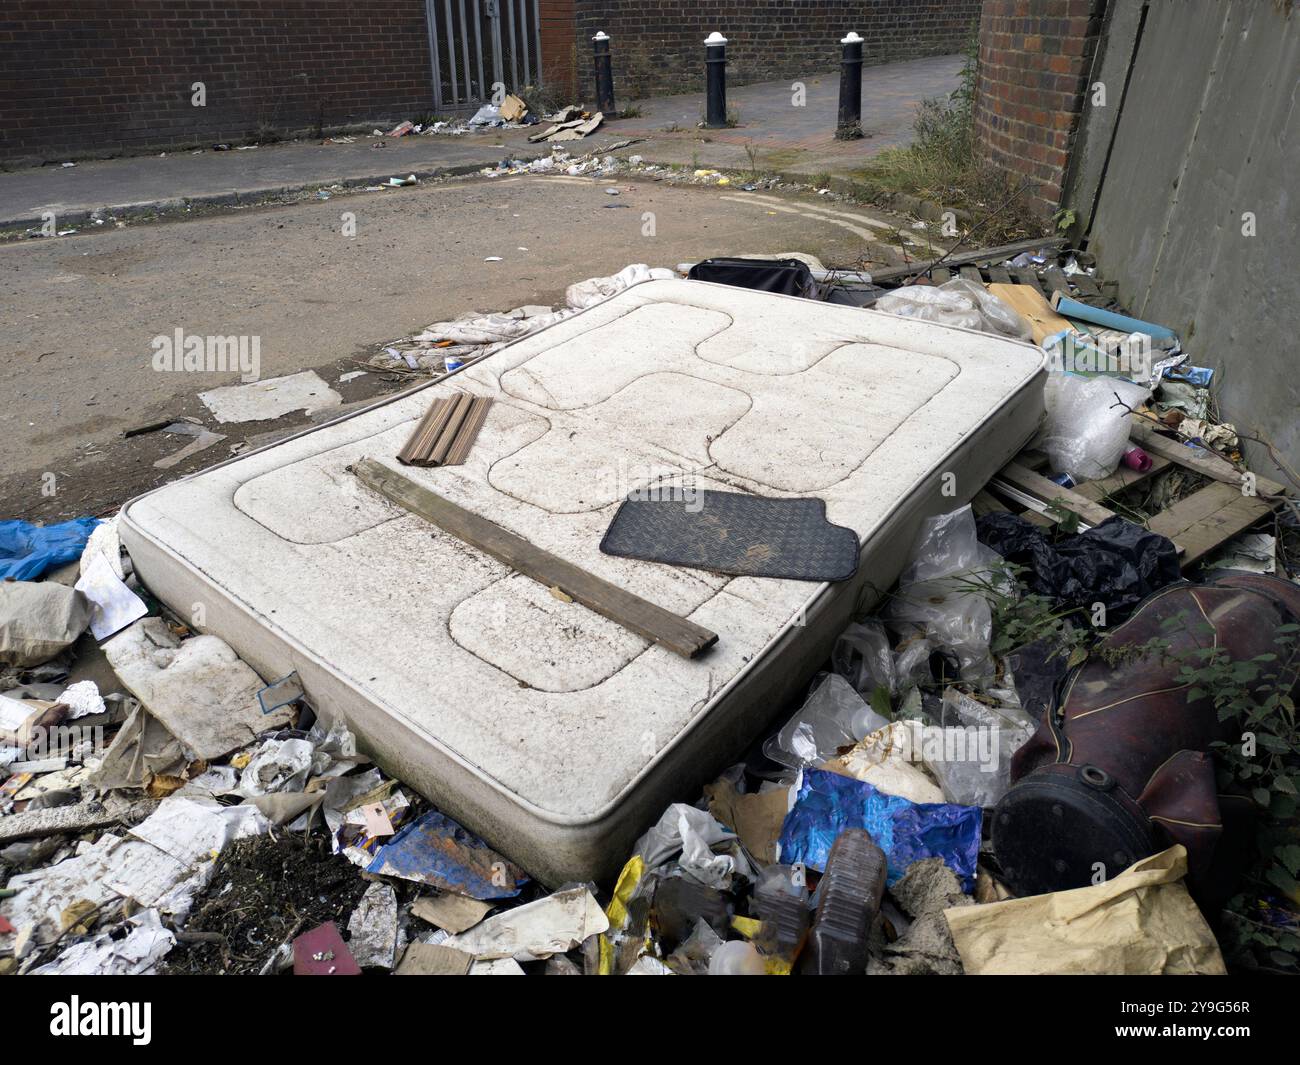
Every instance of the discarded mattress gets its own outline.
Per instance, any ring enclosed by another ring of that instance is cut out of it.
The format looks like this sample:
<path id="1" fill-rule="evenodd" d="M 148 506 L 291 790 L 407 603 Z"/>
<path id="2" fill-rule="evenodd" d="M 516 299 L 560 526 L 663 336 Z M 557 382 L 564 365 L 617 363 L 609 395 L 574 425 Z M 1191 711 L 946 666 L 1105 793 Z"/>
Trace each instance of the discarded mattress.
<path id="1" fill-rule="evenodd" d="M 634 840 L 670 801 L 688 799 L 781 713 L 825 656 L 843 625 L 897 579 L 921 518 L 960 506 L 1033 435 L 1042 412 L 1043 353 L 1028 344 L 887 314 L 698 282 L 648 281 L 525 339 L 450 377 L 150 492 L 127 505 L 120 532 L 142 580 L 187 619 L 203 603 L 207 625 L 268 679 L 296 670 L 321 714 L 344 717 L 376 761 L 550 885 L 611 875 Z M 863 548 L 852 579 L 830 584 L 716 574 L 601 554 L 600 541 L 626 494 L 662 486 L 823 498 L 828 521 L 854 529 Z M 370 457 L 555 554 L 720 634 L 716 646 L 693 661 L 675 655 L 521 575 L 372 493 L 349 470 L 362 457 Z M 432 401 L 460 390 L 496 399 L 463 465 L 434 468 L 401 467 L 395 457 Z"/>

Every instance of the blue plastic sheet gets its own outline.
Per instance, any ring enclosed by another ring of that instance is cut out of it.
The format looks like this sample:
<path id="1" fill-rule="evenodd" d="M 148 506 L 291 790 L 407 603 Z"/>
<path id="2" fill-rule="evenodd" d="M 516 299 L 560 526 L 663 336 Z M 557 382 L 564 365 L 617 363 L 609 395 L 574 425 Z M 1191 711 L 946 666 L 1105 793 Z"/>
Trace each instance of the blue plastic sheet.
<path id="1" fill-rule="evenodd" d="M 376 850 L 366 871 L 379 875 L 397 877 L 431 885 L 443 891 L 463 894 L 481 900 L 508 898 L 518 895 L 529 877 L 456 822 L 435 810 L 430 810 L 403 828 Z"/>
<path id="2" fill-rule="evenodd" d="M 38 579 L 49 570 L 79 559 L 92 530 L 99 524 L 99 518 L 83 517 L 66 522 L 47 526 L 37 526 L 21 520 L 0 521 L 0 580 L 10 579 L 30 581 Z"/>
<path id="3" fill-rule="evenodd" d="M 794 805 L 785 818 L 779 839 L 779 861 L 783 864 L 801 863 L 810 868 L 823 872 L 833 843 L 844 829 L 854 827 L 866 829 L 888 857 L 888 885 L 898 881 L 913 862 L 939 856 L 961 880 L 965 891 L 973 890 L 981 832 L 981 808 L 939 803 L 920 804 L 882 792 L 863 781 L 822 770 L 806 769 Z"/>

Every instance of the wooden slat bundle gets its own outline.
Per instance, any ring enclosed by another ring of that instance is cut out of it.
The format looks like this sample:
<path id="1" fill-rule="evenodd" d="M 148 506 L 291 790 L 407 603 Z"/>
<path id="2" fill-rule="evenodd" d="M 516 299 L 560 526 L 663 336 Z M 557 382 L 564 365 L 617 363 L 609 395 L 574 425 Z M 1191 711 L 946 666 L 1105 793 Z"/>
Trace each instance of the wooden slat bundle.
<path id="1" fill-rule="evenodd" d="M 453 397 L 435 400 L 397 456 L 398 460 L 404 464 L 425 467 L 462 464 L 486 418 L 492 399 L 488 397 L 476 397 L 463 392 Z"/>

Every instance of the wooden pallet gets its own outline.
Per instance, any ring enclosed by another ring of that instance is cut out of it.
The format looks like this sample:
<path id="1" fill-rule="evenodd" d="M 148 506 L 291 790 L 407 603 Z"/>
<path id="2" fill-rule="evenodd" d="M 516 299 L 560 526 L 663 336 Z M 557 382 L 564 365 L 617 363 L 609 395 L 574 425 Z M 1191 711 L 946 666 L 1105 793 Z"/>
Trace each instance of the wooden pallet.
<path id="1" fill-rule="evenodd" d="M 1181 567 L 1188 569 L 1218 547 L 1272 513 L 1285 487 L 1267 478 L 1255 475 L 1253 496 L 1243 491 L 1243 476 L 1235 467 L 1210 451 L 1190 448 L 1158 433 L 1148 419 L 1134 416 L 1129 440 L 1152 456 L 1152 467 L 1143 473 L 1121 466 L 1113 475 L 1068 489 L 1055 484 L 1039 472 L 1046 464 L 1045 455 L 1027 450 L 1002 469 L 974 499 L 976 514 L 997 510 L 1017 510 L 1028 520 L 1044 526 L 1055 525 L 1063 511 L 1076 515 L 1082 525 L 1095 526 L 1116 514 L 1103 504 L 1114 493 L 1148 479 L 1174 465 L 1209 478 L 1212 482 L 1152 516 L 1145 526 L 1171 540 L 1178 547 Z"/>

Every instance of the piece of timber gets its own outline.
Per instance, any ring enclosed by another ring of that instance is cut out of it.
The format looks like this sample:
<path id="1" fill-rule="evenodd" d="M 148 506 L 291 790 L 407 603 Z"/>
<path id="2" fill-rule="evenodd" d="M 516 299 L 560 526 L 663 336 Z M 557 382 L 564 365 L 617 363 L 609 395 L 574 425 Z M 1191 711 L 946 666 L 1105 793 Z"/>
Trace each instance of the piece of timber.
<path id="1" fill-rule="evenodd" d="M 943 259 L 943 266 L 950 268 L 959 267 L 966 264 L 1001 263 L 1023 252 L 1043 249 L 1056 250 L 1065 244 L 1065 238 L 1032 238 L 1010 244 L 951 254 Z M 931 260 L 879 271 L 872 271 L 873 282 L 878 283 L 902 280 L 930 270 L 938 260 Z"/>
<path id="2" fill-rule="evenodd" d="M 1041 345 L 1044 337 L 1073 329 L 1070 323 L 1053 311 L 1047 300 L 1038 289 L 1028 285 L 995 283 L 988 286 L 990 293 L 1009 305 L 1030 324 L 1034 343 Z"/>
<path id="3" fill-rule="evenodd" d="M 1243 496 L 1238 488 L 1222 482 L 1215 482 L 1186 497 L 1152 517 L 1148 523 L 1150 530 L 1174 540 L 1183 548 L 1181 565 L 1185 568 L 1224 542 L 1257 522 L 1271 512 L 1272 504 L 1255 497 Z"/>
<path id="4" fill-rule="evenodd" d="M 425 467 L 462 464 L 479 432 L 493 401 L 488 397 L 476 397 L 466 393 L 458 393 L 451 397 L 435 400 L 418 423 L 407 442 L 397 454 L 398 461 L 404 464 Z"/>
<path id="5" fill-rule="evenodd" d="M 1189 447 L 1170 438 L 1159 435 L 1151 420 L 1135 414 L 1131 419 L 1130 437 L 1151 455 L 1159 455 L 1189 469 L 1221 482 L 1239 487 L 1243 484 L 1243 474 L 1225 459 L 1206 449 Z M 1255 488 L 1258 494 L 1273 496 L 1284 494 L 1284 486 L 1257 473 L 1254 477 Z"/>
<path id="6" fill-rule="evenodd" d="M 1013 461 L 1002 468 L 997 476 L 1009 484 L 1050 504 L 1057 503 L 1073 513 L 1090 525 L 1095 526 L 1114 516 L 1114 512 L 1070 489 L 1060 486 L 1039 474 Z"/>
<path id="7" fill-rule="evenodd" d="M 385 498 L 549 588 L 557 588 L 587 608 L 684 657 L 694 658 L 717 642 L 718 635 L 550 553 L 485 518 L 455 504 L 368 457 L 355 464 L 354 471 L 359 480 Z"/>

